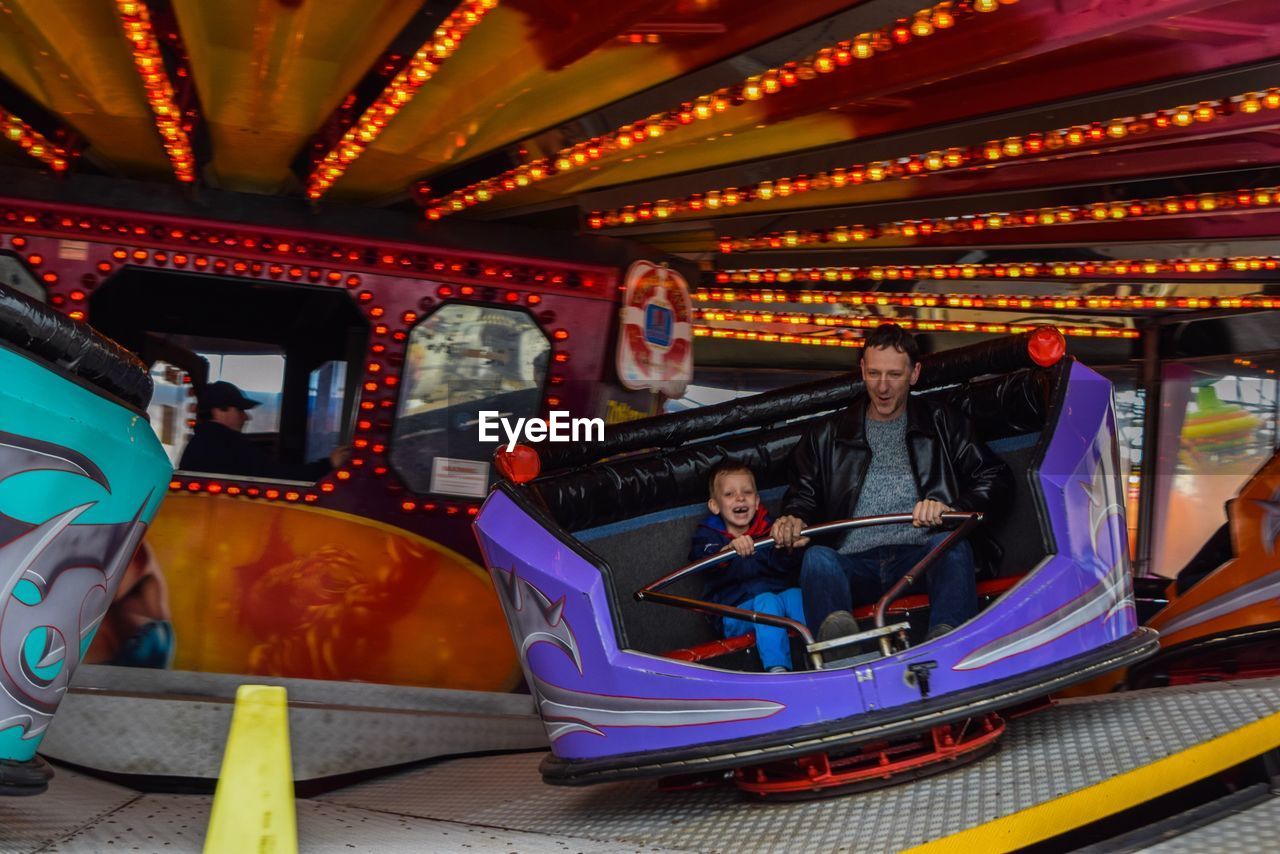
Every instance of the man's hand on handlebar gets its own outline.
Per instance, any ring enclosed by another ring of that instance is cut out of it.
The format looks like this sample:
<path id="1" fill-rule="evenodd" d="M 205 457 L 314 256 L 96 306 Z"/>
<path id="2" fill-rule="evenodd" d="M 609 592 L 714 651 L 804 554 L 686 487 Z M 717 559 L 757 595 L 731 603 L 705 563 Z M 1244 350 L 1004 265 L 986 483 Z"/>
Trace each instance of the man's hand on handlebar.
<path id="1" fill-rule="evenodd" d="M 952 508 L 942 502 L 932 499 L 928 499 L 917 502 L 912 513 L 912 523 L 914 527 L 938 527 L 943 523 L 942 513 L 953 512 Z"/>
<path id="2" fill-rule="evenodd" d="M 745 533 L 733 538 L 730 542 L 722 551 L 732 550 L 742 557 L 746 557 L 755 553 L 755 543 L 751 535 Z"/>
<path id="3" fill-rule="evenodd" d="M 771 529 L 770 536 L 775 540 L 777 545 L 784 548 L 797 548 L 806 546 L 811 538 L 800 536 L 800 532 L 805 528 L 805 523 L 797 517 L 791 516 L 784 516 L 775 521 Z"/>

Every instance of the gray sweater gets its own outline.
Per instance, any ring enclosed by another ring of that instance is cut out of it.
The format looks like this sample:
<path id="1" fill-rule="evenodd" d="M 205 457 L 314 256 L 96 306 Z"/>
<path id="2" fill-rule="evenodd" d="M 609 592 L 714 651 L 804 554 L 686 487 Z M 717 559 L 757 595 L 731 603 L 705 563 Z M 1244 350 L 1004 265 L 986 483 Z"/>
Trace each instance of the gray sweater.
<path id="1" fill-rule="evenodd" d="M 858 499 L 855 515 L 859 517 L 888 514 L 911 513 L 920 498 L 908 455 L 906 440 L 907 419 L 904 413 L 892 421 L 882 421 L 867 417 L 865 421 L 866 438 L 870 448 L 870 461 Z M 927 540 L 931 532 L 926 528 L 916 528 L 908 524 L 893 524 L 850 530 L 838 550 L 844 554 L 853 554 L 884 545 L 919 545 Z"/>

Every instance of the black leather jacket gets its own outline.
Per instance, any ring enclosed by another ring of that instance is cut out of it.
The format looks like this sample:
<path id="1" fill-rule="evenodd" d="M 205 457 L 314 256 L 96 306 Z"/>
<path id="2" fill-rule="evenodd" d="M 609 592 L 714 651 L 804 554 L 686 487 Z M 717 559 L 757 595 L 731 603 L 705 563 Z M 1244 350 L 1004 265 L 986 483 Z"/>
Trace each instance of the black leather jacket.
<path id="1" fill-rule="evenodd" d="M 235 477 L 281 479 L 313 483 L 332 470 L 328 458 L 302 464 L 283 463 L 271 457 L 242 433 L 213 421 L 200 421 L 195 425 L 192 437 L 187 444 L 179 462 L 179 470 L 229 475 Z"/>
<path id="2" fill-rule="evenodd" d="M 937 499 L 959 512 L 999 510 L 1012 491 L 1011 474 L 1006 464 L 974 436 L 969 420 L 953 408 L 912 395 L 908 399 L 906 412 L 908 453 L 920 499 Z M 782 505 L 782 515 L 797 516 L 808 525 L 854 517 L 862 484 L 872 456 L 864 431 L 868 397 L 862 393 L 841 413 L 826 418 L 809 428 L 794 449 L 790 463 L 790 484 Z"/>

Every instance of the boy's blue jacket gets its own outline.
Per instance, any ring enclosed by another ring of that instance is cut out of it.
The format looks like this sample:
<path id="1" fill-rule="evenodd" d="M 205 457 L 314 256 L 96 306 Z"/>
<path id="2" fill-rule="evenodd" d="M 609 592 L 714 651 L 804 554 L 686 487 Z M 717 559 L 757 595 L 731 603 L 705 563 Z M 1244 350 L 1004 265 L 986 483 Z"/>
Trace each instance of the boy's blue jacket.
<path id="1" fill-rule="evenodd" d="M 719 604 L 736 607 L 763 592 L 778 592 L 797 585 L 797 572 L 800 562 L 801 551 L 767 547 L 748 557 L 734 556 L 701 572 L 704 579 L 703 599 Z M 689 559 L 691 563 L 722 551 L 732 539 L 722 519 L 711 513 L 698 526 L 693 535 Z M 770 522 L 762 506 L 751 526 L 751 531 L 763 531 L 757 537 L 767 534 Z"/>

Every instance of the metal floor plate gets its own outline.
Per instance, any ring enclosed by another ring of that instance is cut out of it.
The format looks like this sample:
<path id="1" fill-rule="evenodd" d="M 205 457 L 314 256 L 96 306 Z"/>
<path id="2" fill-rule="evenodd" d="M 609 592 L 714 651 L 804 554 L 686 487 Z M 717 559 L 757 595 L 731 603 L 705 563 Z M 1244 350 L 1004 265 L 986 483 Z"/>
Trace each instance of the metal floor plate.
<path id="1" fill-rule="evenodd" d="M 1277 836 L 1280 831 L 1280 797 L 1275 797 L 1247 809 L 1224 817 L 1208 825 L 1143 850 L 1160 854 L 1204 854 L 1208 852 L 1249 852 L 1274 850 L 1278 847 Z"/>
<path id="2" fill-rule="evenodd" d="M 310 854 L 365 852 L 385 854 L 396 852 L 437 852 L 441 854 L 478 854 L 482 852 L 520 852 L 524 854 L 634 854 L 659 850 L 611 844 L 570 837 L 564 839 L 498 828 L 481 827 L 389 814 L 316 801 L 297 802 L 298 850 Z M 42 854 L 85 854 L 108 851 L 158 852 L 200 852 L 211 807 L 210 797 L 189 795 L 143 795 L 107 816 L 46 847 L 36 849 Z"/>
<path id="3" fill-rule="evenodd" d="M 874 792 L 807 803 L 773 804 L 746 801 L 727 788 L 664 794 L 649 780 L 575 788 L 546 787 L 536 772 L 542 753 L 456 759 L 394 774 L 297 803 L 300 851 L 511 853 L 544 854 L 645 852 L 890 851 L 936 839 L 1019 811 L 1141 767 L 1272 714 L 1280 707 L 1280 679 L 1112 695 L 1071 701 L 1011 723 L 1000 751 L 976 764 L 918 782 Z M 47 795 L 0 800 L 0 852 L 200 851 L 211 805 L 209 796 L 143 794 L 59 768 Z M 1276 799 L 1160 845 L 1159 851 L 1252 850 L 1270 848 L 1280 816 L 1280 801 Z"/>
<path id="4" fill-rule="evenodd" d="M 177 852 L 196 852 L 202 849 L 211 803 L 211 797 L 198 795 L 170 795 L 138 794 L 136 799 L 112 813 L 45 848 L 40 849 L 41 854 L 56 852 L 60 854 L 112 851 Z"/>
<path id="5" fill-rule="evenodd" d="M 36 796 L 0 798 L 0 852 L 27 852 L 39 850 L 87 825 L 93 824 L 141 796 L 135 790 L 102 781 L 59 767 L 47 792 Z"/>
<path id="6" fill-rule="evenodd" d="M 766 804 L 744 801 L 730 789 L 661 793 L 650 780 L 577 788 L 542 786 L 536 772 L 540 753 L 451 761 L 328 793 L 323 799 L 368 809 L 559 836 L 572 834 L 597 840 L 701 851 L 765 852 L 781 850 L 894 851 L 940 838 L 1109 779 L 1255 721 L 1280 709 L 1280 680 L 1255 681 L 1121 694 L 1063 702 L 1055 708 L 1012 722 L 999 752 L 969 767 L 918 782 L 870 793 L 801 804 Z"/>

